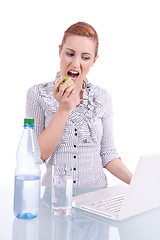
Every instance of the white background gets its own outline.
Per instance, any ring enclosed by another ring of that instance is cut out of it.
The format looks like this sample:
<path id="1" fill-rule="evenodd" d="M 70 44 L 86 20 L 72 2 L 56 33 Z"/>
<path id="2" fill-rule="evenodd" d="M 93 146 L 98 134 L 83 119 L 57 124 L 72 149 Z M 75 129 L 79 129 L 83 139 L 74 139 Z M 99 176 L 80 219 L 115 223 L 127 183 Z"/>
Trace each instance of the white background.
<path id="1" fill-rule="evenodd" d="M 56 73 L 59 69 L 58 45 L 61 41 L 64 31 L 73 23 L 80 21 L 85 21 L 94 26 L 99 35 L 100 46 L 99 47 L 99 58 L 95 65 L 92 69 L 88 76 L 90 81 L 107 89 L 112 94 L 114 113 L 114 131 L 116 147 L 125 164 L 134 172 L 136 166 L 140 155 L 150 152 L 159 152 L 160 146 L 160 96 L 159 92 L 160 68 L 160 5 L 158 0 L 136 0 L 132 1 L 128 0 L 103 0 L 95 1 L 83 0 L 79 1 L 71 0 L 63 0 L 59 1 L 49 0 L 26 0 L 1 0 L 0 5 L 0 115 L 0 123 L 1 127 L 0 134 L 1 139 L 0 150 L 0 185 L 8 185 L 13 184 L 14 175 L 14 171 L 16 164 L 16 151 L 23 127 L 23 120 L 25 116 L 25 102 L 27 89 L 34 84 L 53 80 Z M 118 181 L 109 175 L 109 185 L 115 185 Z"/>

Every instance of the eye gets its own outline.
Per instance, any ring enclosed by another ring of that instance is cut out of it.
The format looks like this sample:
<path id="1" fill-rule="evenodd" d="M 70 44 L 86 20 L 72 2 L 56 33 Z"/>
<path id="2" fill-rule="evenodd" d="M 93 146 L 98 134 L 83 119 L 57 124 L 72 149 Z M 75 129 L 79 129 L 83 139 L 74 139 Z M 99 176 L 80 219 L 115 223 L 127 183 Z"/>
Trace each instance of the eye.
<path id="1" fill-rule="evenodd" d="M 85 53 L 86 54 L 82 54 L 81 56 L 84 61 L 86 61 L 90 60 L 91 56 L 90 55 Z"/>
<path id="2" fill-rule="evenodd" d="M 82 59 L 86 61 L 90 59 L 90 57 L 82 56 Z"/>
<path id="3" fill-rule="evenodd" d="M 74 53 L 67 52 L 67 54 L 66 52 L 67 56 L 72 57 L 74 56 Z"/>

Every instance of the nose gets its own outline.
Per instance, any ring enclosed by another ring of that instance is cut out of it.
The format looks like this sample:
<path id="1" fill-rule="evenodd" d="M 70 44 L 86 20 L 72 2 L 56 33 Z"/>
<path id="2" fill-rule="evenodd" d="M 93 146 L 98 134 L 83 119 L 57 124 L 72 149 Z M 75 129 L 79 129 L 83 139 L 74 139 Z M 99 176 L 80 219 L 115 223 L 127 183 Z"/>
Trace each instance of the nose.
<path id="1" fill-rule="evenodd" d="M 79 68 L 81 65 L 81 57 L 79 56 L 75 56 L 73 59 L 72 64 L 74 68 Z"/>

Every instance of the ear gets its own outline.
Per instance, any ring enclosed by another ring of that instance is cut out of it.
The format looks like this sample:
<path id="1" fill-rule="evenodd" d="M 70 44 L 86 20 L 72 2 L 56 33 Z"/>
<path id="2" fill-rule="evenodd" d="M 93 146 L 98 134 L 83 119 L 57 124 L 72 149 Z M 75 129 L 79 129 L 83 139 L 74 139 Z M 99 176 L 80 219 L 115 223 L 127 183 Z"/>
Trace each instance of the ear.
<path id="1" fill-rule="evenodd" d="M 59 43 L 59 56 L 60 58 L 62 47 Z"/>
<path id="2" fill-rule="evenodd" d="M 94 58 L 92 66 L 94 65 L 97 60 L 99 56 L 97 54 L 95 58 Z"/>

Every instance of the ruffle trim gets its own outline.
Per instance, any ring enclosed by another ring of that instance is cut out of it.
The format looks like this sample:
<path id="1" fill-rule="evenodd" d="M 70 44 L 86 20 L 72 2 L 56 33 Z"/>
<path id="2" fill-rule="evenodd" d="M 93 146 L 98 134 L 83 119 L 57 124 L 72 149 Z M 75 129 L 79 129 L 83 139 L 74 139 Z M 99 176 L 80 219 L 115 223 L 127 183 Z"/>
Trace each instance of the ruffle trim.
<path id="1" fill-rule="evenodd" d="M 78 130 L 79 141 L 84 143 L 97 142 L 97 131 L 95 121 L 96 118 L 103 118 L 107 111 L 107 92 L 103 89 L 99 87 L 95 86 L 88 82 L 88 81 L 85 77 L 84 82 L 84 87 L 83 98 L 80 104 L 77 108 L 76 110 L 72 110 L 69 117 L 67 122 L 72 122 L 74 125 Z M 53 115 L 57 110 L 58 106 L 58 102 L 57 101 L 53 96 L 53 86 L 55 82 L 60 76 L 60 72 L 58 72 L 56 76 L 55 81 L 48 83 L 41 84 L 39 87 L 39 90 L 43 100 L 48 107 L 46 107 L 50 113 L 51 114 Z M 65 137 L 63 138 L 62 136 L 62 141 L 64 141 Z M 66 127 L 67 129 L 67 124 Z"/>

